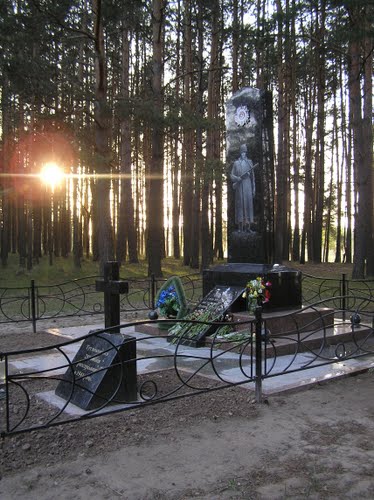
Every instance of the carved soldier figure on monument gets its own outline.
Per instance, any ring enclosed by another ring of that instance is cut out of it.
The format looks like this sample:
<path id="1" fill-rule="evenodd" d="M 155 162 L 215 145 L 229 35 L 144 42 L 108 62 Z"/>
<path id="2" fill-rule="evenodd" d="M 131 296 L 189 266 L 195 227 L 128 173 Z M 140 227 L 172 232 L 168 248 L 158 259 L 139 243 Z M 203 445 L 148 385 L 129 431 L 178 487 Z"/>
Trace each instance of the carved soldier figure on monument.
<path id="1" fill-rule="evenodd" d="M 251 229 L 251 225 L 254 221 L 254 207 L 255 185 L 254 167 L 258 166 L 253 164 L 252 160 L 247 157 L 247 147 L 245 143 L 240 146 L 240 157 L 234 162 L 230 177 L 232 182 L 232 186 L 235 192 L 235 222 L 239 230 L 249 232 Z"/>

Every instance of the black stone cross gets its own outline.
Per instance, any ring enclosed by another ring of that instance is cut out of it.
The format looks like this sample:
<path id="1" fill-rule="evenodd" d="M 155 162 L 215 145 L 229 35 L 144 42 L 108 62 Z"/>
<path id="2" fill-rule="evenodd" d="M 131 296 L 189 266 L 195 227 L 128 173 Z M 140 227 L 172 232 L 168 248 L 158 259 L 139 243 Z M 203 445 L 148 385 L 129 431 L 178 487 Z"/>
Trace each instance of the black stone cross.
<path id="1" fill-rule="evenodd" d="M 128 282 L 119 279 L 119 262 L 113 261 L 109 261 L 104 264 L 104 279 L 98 280 L 96 282 L 96 291 L 104 292 L 104 304 L 105 328 L 114 327 L 120 324 L 120 294 L 128 293 Z M 113 328 L 110 333 L 119 333 L 121 329 L 117 328 Z"/>

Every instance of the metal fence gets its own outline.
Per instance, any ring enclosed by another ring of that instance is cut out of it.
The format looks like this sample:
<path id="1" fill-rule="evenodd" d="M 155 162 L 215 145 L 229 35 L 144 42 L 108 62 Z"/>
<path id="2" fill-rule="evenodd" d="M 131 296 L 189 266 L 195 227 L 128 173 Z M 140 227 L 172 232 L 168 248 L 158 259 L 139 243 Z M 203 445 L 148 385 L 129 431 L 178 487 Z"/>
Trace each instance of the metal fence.
<path id="1" fill-rule="evenodd" d="M 8 288 L 0 287 L 0 324 L 11 323 L 31 323 L 35 333 L 37 321 L 49 320 L 59 318 L 78 318 L 96 315 L 104 315 L 103 294 L 97 291 L 95 285 L 100 276 L 91 276 L 53 285 L 39 285 L 32 279 L 29 286 Z M 338 278 L 325 278 L 302 274 L 302 300 L 304 306 L 329 298 L 334 298 L 334 306 L 342 312 L 353 309 L 357 306 L 362 309 L 362 297 L 370 301 L 374 299 L 374 280 L 350 280 L 345 273 Z M 166 280 L 157 279 L 153 276 L 148 278 L 120 278 L 129 282 L 129 293 L 121 296 L 121 316 L 122 320 L 145 318 L 148 312 L 155 308 L 155 298 L 158 290 Z M 202 274 L 195 273 L 181 277 L 187 300 L 191 306 L 195 304 L 202 298 Z"/>
<path id="2" fill-rule="evenodd" d="M 77 318 L 104 314 L 104 306 L 103 293 L 96 291 L 96 281 L 102 278 L 98 276 L 91 276 L 53 285 L 38 285 L 33 279 L 27 287 L 0 288 L 0 324 L 7 323 L 32 323 L 34 333 L 38 321 L 60 318 Z M 146 316 L 147 312 L 155 308 L 155 298 L 158 290 L 166 280 L 152 277 L 146 278 L 121 278 L 129 283 L 129 292 L 121 296 L 120 306 L 122 320 Z M 200 300 L 202 292 L 202 280 L 201 275 L 197 273 L 180 277 L 187 297 L 190 304 L 196 303 Z"/>
<path id="3" fill-rule="evenodd" d="M 322 300 L 330 298 L 334 298 L 334 306 L 342 311 L 352 310 L 356 307 L 362 308 L 362 302 L 366 300 L 371 301 L 374 299 L 374 279 L 357 280 L 349 279 L 347 274 L 343 273 L 340 277 L 334 278 L 330 278 L 318 277 L 306 274 L 302 274 L 302 302 L 304 306 L 315 303 Z"/>
<path id="4" fill-rule="evenodd" d="M 4 415 L 1 430 L 3 436 L 66 423 L 146 406 L 234 386 L 242 386 L 253 391 L 258 402 L 262 401 L 264 386 L 269 380 L 331 365 L 336 372 L 343 364 L 356 363 L 363 360 L 374 366 L 373 300 L 358 294 L 326 298 L 292 313 L 272 315 L 257 308 L 254 317 L 239 321 L 207 322 L 184 320 L 177 321 L 175 325 L 189 323 L 195 328 L 198 323 L 205 329 L 209 324 L 215 332 L 208 337 L 204 347 L 192 348 L 187 330 L 181 337 L 171 334 L 174 330 L 159 327 L 172 326 L 168 320 L 140 321 L 121 325 L 121 334 L 129 335 L 124 339 L 106 330 L 94 331 L 82 338 L 47 347 L 0 354 L 0 368 L 3 373 L 3 398 L 0 402 L 0 415 Z M 356 307 L 344 310 L 345 320 L 340 309 L 335 307 L 336 302 L 349 304 L 354 302 Z"/>

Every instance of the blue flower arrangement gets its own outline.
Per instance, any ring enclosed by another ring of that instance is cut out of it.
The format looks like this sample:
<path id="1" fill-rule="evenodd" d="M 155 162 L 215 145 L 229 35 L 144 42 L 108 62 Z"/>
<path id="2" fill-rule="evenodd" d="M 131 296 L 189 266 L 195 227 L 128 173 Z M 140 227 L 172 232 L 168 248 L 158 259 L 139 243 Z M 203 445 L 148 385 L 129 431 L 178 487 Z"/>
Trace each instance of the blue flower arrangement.
<path id="1" fill-rule="evenodd" d="M 156 304 L 156 307 L 159 308 L 161 314 L 166 317 L 173 317 L 177 316 L 180 308 L 180 304 L 176 290 L 174 286 L 170 286 L 166 289 L 161 291 Z"/>

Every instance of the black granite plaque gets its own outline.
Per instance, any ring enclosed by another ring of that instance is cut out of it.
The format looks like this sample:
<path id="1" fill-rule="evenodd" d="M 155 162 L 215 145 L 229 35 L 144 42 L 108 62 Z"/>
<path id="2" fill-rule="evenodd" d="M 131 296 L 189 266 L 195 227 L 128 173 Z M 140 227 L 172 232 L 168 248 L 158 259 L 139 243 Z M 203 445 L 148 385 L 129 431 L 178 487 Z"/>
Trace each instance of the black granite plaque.
<path id="1" fill-rule="evenodd" d="M 196 321 L 203 321 L 212 322 L 223 321 L 225 314 L 230 310 L 232 305 L 238 300 L 244 290 L 244 286 L 226 286 L 220 285 L 213 288 L 201 301 L 192 312 L 190 315 L 185 317 L 185 319 L 193 319 Z M 205 342 L 205 337 L 213 334 L 217 327 L 217 325 L 192 323 L 186 323 L 182 325 L 183 331 L 181 344 L 197 347 L 203 346 Z M 173 328 L 170 332 L 169 342 L 173 340 Z M 193 331 L 193 337 L 190 336 Z"/>
<path id="2" fill-rule="evenodd" d="M 210 310 L 216 319 L 223 317 L 224 315 L 232 305 L 243 292 L 245 287 L 241 286 L 238 286 L 216 285 L 213 289 L 208 292 L 197 306 L 194 311 L 200 315 L 204 314 L 205 311 Z"/>
<path id="3" fill-rule="evenodd" d="M 85 339 L 72 362 L 72 366 L 68 368 L 56 389 L 55 393 L 62 398 L 85 410 L 91 410 L 96 409 L 110 402 L 118 404 L 137 400 L 136 342 L 134 338 L 118 334 L 101 333 Z"/>

